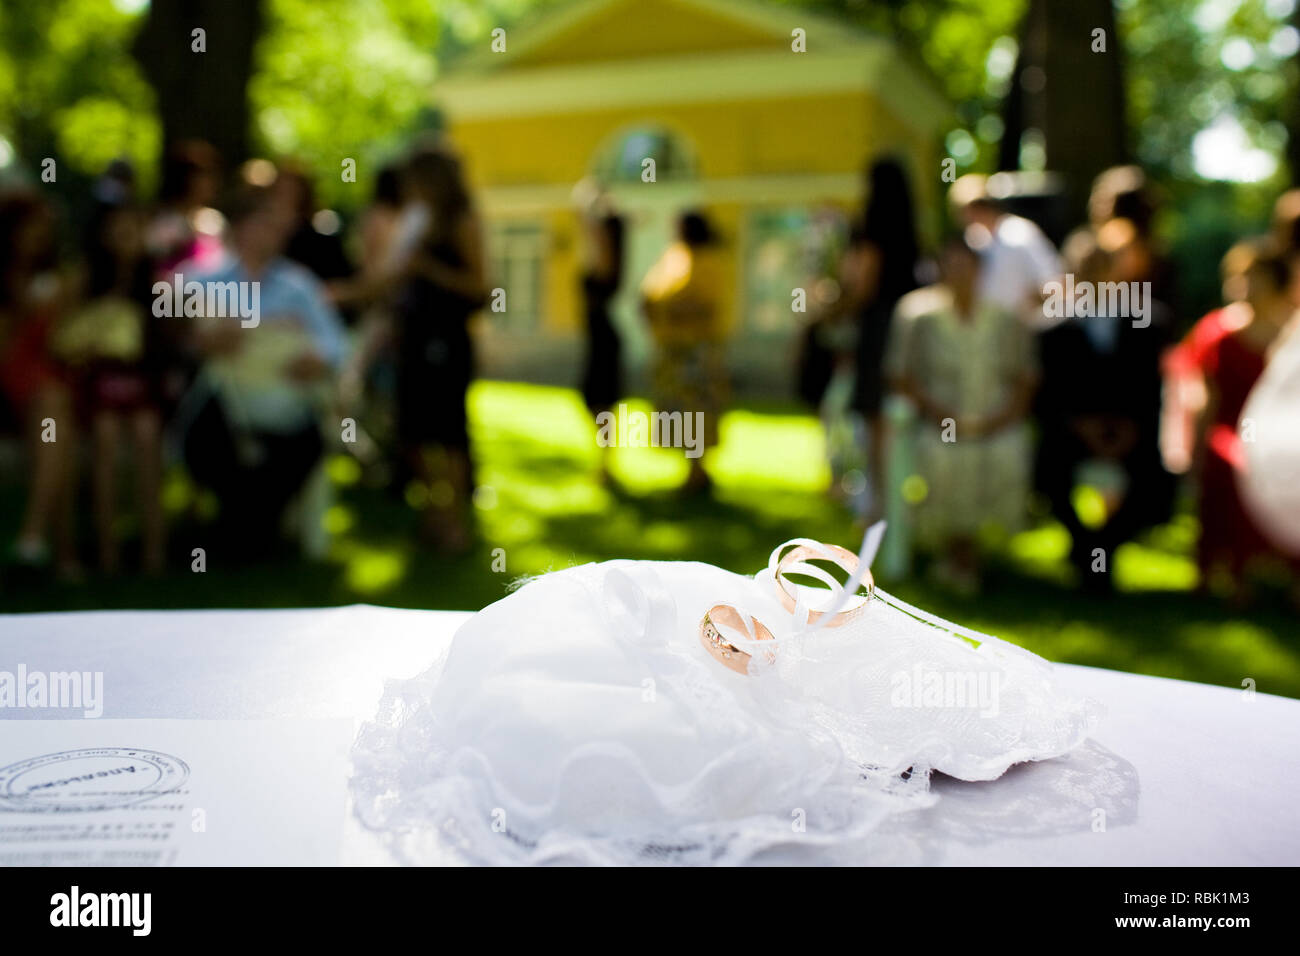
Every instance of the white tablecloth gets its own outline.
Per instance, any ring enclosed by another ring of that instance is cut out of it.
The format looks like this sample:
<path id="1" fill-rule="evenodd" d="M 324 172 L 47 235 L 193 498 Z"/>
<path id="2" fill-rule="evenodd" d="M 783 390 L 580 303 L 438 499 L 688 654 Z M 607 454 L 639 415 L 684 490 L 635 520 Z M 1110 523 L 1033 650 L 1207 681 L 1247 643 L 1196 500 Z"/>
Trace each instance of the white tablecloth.
<path id="1" fill-rule="evenodd" d="M 997 781 L 974 784 L 936 778 L 940 801 L 931 808 L 899 816 L 882 834 L 873 861 L 934 864 L 1229 865 L 1300 865 L 1300 817 L 1295 798 L 1300 785 L 1300 701 L 1205 685 L 1064 665 L 1059 669 L 1069 689 L 1101 701 L 1108 712 L 1093 741 L 1067 758 L 1014 768 Z M 468 614 L 357 607 L 269 611 L 100 612 L 0 616 L 0 670 L 104 672 L 104 718 L 275 719 L 350 718 L 360 722 L 372 715 L 386 678 L 415 676 L 434 658 Z M 342 863 L 382 863 L 390 860 L 384 845 L 349 814 L 340 854 Z M 40 711 L 5 709 L 2 719 L 40 719 Z M 0 753 L 0 766 L 22 756 Z"/>

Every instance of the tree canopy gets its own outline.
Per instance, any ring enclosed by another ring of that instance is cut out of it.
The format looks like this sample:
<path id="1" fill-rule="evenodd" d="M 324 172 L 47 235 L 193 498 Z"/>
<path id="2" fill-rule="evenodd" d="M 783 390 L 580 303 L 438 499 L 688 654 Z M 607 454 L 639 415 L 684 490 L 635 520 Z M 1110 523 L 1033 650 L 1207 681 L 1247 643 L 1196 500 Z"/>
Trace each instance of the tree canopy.
<path id="1" fill-rule="evenodd" d="M 257 7 L 260 22 L 246 84 L 247 149 L 253 153 L 299 156 L 323 173 L 320 185 L 327 201 L 348 207 L 363 195 L 343 188 L 335 172 L 344 157 L 355 158 L 364 175 L 420 130 L 438 126 L 435 95 L 438 74 L 460 51 L 487 43 L 494 26 L 512 26 L 566 0 L 246 0 L 226 8 Z M 1291 176 L 1286 157 L 1297 154 L 1296 115 L 1300 34 L 1296 0 L 1115 0 L 1118 51 L 1123 56 L 1128 144 L 1135 157 L 1163 180 L 1194 182 L 1204 178 L 1254 181 L 1273 191 Z M 8 0 L 0 14 L 0 167 L 18 164 L 34 169 L 49 155 L 75 176 L 94 175 L 114 156 L 131 158 L 147 188 L 153 181 L 164 130 L 165 78 L 142 67 L 132 51 L 153 12 L 146 0 Z M 944 143 L 961 170 L 995 169 L 1006 128 L 1004 107 L 1013 84 L 1029 0 L 773 0 L 838 17 L 860 27 L 899 38 L 909 54 L 925 64 L 957 108 L 957 121 Z M 1029 142 L 1011 145 L 1025 166 L 1042 161 Z M 1258 204 L 1248 187 L 1240 192 L 1247 214 Z M 216 109 L 196 102 L 197 123 Z"/>

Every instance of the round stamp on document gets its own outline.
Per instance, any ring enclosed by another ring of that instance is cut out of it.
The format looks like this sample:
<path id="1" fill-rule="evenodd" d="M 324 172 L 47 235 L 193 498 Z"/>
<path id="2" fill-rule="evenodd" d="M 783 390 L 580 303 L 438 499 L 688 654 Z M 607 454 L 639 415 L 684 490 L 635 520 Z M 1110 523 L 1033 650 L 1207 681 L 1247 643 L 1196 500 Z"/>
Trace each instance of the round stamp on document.
<path id="1" fill-rule="evenodd" d="M 160 752 L 137 748 L 97 747 L 66 751 L 30 758 L 0 768 L 0 811 L 39 812 L 76 812 L 115 809 L 141 803 L 178 790 L 189 780 L 189 767 L 183 760 Z"/>

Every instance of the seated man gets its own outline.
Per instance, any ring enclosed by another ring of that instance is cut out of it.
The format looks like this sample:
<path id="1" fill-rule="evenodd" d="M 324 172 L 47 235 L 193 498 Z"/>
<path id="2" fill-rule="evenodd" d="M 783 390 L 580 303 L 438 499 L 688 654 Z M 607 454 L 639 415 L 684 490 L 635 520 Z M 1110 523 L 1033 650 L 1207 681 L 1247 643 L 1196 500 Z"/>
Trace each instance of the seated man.
<path id="1" fill-rule="evenodd" d="M 196 480 L 216 493 L 221 509 L 220 529 L 227 549 L 249 555 L 263 554 L 272 546 L 285 508 L 314 469 L 324 449 L 316 418 L 329 393 L 330 381 L 346 357 L 342 321 L 325 296 L 322 284 L 305 268 L 281 257 L 293 220 L 274 188 L 247 184 L 238 188 L 228 206 L 228 250 L 211 269 L 183 275 L 187 296 L 197 281 L 204 293 L 204 307 L 194 329 L 195 343 L 205 361 L 192 400 L 193 417 L 184 441 L 185 460 Z"/>

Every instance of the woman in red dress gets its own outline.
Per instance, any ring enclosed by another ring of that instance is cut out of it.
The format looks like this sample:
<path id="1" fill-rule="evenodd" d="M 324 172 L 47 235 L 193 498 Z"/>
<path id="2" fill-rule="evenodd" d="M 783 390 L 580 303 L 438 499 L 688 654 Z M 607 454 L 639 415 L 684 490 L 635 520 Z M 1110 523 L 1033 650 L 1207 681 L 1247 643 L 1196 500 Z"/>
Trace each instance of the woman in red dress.
<path id="1" fill-rule="evenodd" d="M 72 532 L 72 490 L 76 458 L 72 393 L 60 367 L 50 355 L 49 340 L 59 308 L 61 284 L 55 270 L 52 210 L 41 196 L 23 189 L 0 194 L 0 393 L 22 425 L 29 445 L 30 471 L 26 511 L 14 549 L 14 557 L 20 564 L 43 565 L 50 560 L 50 537 L 55 538 L 59 571 L 69 575 L 76 573 L 75 543 Z"/>
<path id="2" fill-rule="evenodd" d="M 1257 558 L 1277 555 L 1244 508 L 1237 487 L 1237 474 L 1244 466 L 1243 441 L 1254 441 L 1250 422 L 1240 418 L 1247 398 L 1265 367 L 1270 348 L 1295 311 L 1288 297 L 1289 273 L 1285 258 L 1262 241 L 1235 248 L 1228 256 L 1242 258 L 1238 274 L 1242 281 L 1243 299 L 1203 317 L 1178 347 L 1171 363 L 1179 372 L 1198 374 L 1205 385 L 1205 407 L 1203 416 L 1199 514 L 1201 527 L 1198 555 L 1202 589 L 1212 586 L 1218 574 L 1226 574 L 1226 584 L 1237 598 L 1245 595 L 1245 574 Z"/>

